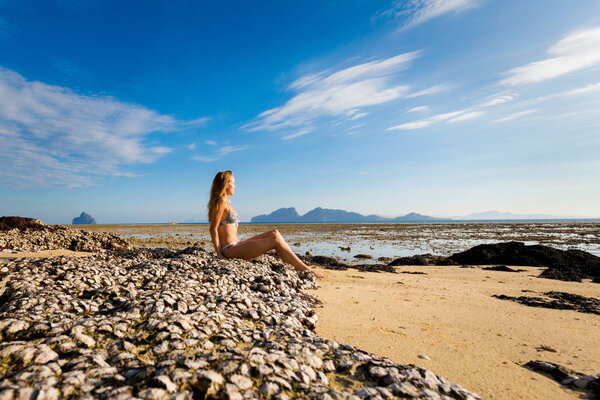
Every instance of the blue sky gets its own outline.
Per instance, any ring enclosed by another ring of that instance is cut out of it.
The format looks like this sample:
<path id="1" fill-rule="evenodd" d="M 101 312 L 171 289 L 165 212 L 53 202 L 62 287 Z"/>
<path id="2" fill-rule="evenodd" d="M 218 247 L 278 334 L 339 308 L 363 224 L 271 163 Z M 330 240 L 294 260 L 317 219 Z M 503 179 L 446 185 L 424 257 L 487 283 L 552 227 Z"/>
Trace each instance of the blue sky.
<path id="1" fill-rule="evenodd" d="M 293 205 L 301 214 L 317 206 L 393 216 L 414 212 L 439 216 L 458 216 L 493 209 L 517 213 L 538 213 L 562 216 L 600 217 L 600 2 L 559 0 L 530 1 L 458 0 L 246 2 L 129 2 L 65 0 L 28 2 L 0 0 L 0 214 L 36 217 L 50 223 L 68 223 L 84 209 L 101 223 L 206 220 L 206 204 L 212 178 L 218 170 L 233 169 L 239 189 L 232 201 L 243 219 Z"/>

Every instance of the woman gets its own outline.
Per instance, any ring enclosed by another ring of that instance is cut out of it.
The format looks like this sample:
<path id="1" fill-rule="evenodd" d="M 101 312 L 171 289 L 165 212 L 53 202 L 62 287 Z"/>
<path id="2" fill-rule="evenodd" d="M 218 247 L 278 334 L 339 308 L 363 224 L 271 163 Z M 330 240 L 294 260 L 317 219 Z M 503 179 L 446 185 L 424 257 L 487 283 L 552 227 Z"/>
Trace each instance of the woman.
<path id="1" fill-rule="evenodd" d="M 249 260 L 274 249 L 283 261 L 292 265 L 298 272 L 303 270 L 311 272 L 317 277 L 322 278 L 326 276 L 313 270 L 300 260 L 285 241 L 277 229 L 250 238 L 240 242 L 237 237 L 238 215 L 231 205 L 228 197 L 234 195 L 236 189 L 235 180 L 231 171 L 223 171 L 216 174 L 212 184 L 208 209 L 208 217 L 210 224 L 210 232 L 213 244 L 217 254 L 221 258 L 237 258 Z"/>

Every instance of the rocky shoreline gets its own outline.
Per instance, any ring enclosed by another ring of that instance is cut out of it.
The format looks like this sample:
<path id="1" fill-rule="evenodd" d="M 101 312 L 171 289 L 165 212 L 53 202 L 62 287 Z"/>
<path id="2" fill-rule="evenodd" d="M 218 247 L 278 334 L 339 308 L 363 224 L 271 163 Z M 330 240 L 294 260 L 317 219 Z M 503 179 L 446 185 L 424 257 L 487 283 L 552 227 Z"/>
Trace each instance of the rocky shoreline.
<path id="1" fill-rule="evenodd" d="M 83 230 L 73 229 L 58 225 L 48 225 L 36 219 L 17 217 L 0 217 L 0 252 L 34 252 L 57 249 L 65 249 L 75 251 L 97 252 L 103 250 L 127 251 L 135 249 L 133 245 L 119 235 L 106 232 L 90 232 Z"/>
<path id="2" fill-rule="evenodd" d="M 230 399 L 278 398 L 353 399 L 415 398 L 438 399 L 480 399 L 477 395 L 421 367 L 399 364 L 385 358 L 315 335 L 317 316 L 313 309 L 318 300 L 300 290 L 316 286 L 313 274 L 297 272 L 272 256 L 265 255 L 251 262 L 240 260 L 222 260 L 200 248 L 191 247 L 177 252 L 165 249 L 137 250 L 121 252 L 103 250 L 88 257 L 60 257 L 41 259 L 0 260 L 0 399 L 57 399 L 61 398 Z"/>

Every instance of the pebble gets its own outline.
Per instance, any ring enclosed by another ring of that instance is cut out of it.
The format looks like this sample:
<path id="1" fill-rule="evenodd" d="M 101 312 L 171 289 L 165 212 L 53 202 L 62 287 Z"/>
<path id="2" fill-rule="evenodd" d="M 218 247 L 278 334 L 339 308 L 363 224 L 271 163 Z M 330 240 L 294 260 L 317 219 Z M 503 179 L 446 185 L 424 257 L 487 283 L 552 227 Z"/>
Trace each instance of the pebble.
<path id="1" fill-rule="evenodd" d="M 419 354 L 418 357 L 419 358 L 427 360 L 431 360 L 431 358 L 426 355 L 422 354 Z"/>

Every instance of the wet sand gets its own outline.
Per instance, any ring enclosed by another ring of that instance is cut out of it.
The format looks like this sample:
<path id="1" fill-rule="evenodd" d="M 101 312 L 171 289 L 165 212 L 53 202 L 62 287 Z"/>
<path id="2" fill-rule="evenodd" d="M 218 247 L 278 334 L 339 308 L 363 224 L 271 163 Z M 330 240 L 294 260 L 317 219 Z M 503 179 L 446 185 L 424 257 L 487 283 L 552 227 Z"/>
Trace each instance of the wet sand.
<path id="1" fill-rule="evenodd" d="M 327 271 L 329 279 L 319 281 L 319 290 L 309 292 L 323 301 L 323 307 L 316 310 L 319 317 L 316 333 L 343 343 L 349 343 L 399 362 L 420 365 L 461 385 L 480 394 L 483 398 L 500 399 L 577 399 L 584 393 L 562 388 L 551 379 L 522 367 L 528 360 L 539 360 L 553 362 L 582 373 L 600 374 L 600 315 L 579 313 L 574 311 L 527 307 L 520 304 L 491 297 L 495 293 L 515 296 L 536 294 L 521 291 L 544 292 L 554 290 L 579 294 L 590 297 L 600 297 L 600 285 L 588 282 L 578 283 L 536 278 L 543 268 L 518 267 L 527 271 L 518 273 L 487 271 L 478 268 L 406 266 L 397 270 L 425 272 L 429 275 L 378 273 L 363 273 L 355 271 Z M 540 345 L 551 346 L 557 353 L 539 350 Z M 419 359 L 420 353 L 429 356 L 432 360 Z"/>

